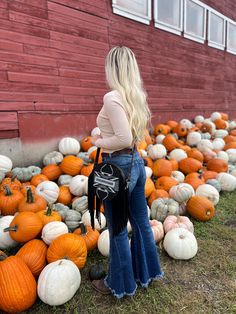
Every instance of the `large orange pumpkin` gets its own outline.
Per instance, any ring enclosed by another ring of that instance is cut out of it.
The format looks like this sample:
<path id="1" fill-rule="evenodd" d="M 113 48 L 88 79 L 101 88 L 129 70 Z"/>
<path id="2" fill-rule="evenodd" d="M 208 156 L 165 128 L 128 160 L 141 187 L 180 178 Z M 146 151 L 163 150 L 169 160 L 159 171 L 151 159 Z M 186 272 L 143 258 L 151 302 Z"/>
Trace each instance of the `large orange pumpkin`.
<path id="1" fill-rule="evenodd" d="M 35 194 L 33 194 L 31 188 L 28 188 L 27 191 L 27 196 L 19 202 L 18 209 L 19 212 L 23 212 L 27 211 L 36 212 L 40 211 L 45 210 L 47 206 L 47 202 L 42 196 Z"/>
<path id="2" fill-rule="evenodd" d="M 60 259 L 68 259 L 75 263 L 78 268 L 81 269 L 83 268 L 86 262 L 87 256 L 87 249 L 85 241 L 82 237 L 76 234 L 72 233 L 67 233 L 69 234 L 64 234 L 60 236 L 53 240 L 48 249 L 47 254 L 47 259 L 49 263 L 53 262 Z"/>
<path id="3" fill-rule="evenodd" d="M 188 157 L 183 159 L 179 162 L 179 168 L 184 174 L 188 174 L 192 172 L 197 172 L 204 167 L 200 161 L 193 158 L 190 158 Z"/>
<path id="4" fill-rule="evenodd" d="M 172 186 L 177 185 L 178 183 L 178 181 L 172 178 L 167 176 L 162 176 L 164 177 L 161 177 L 156 180 L 155 185 L 156 189 L 163 189 L 168 192 Z"/>
<path id="5" fill-rule="evenodd" d="M 18 208 L 19 203 L 24 197 L 22 193 L 20 191 L 16 190 L 11 190 L 8 185 L 4 185 L 3 188 L 4 188 L 4 192 L 1 192 L 0 195 L 0 207 L 1 213 L 3 216 L 6 215 L 14 215 L 16 212 Z"/>
<path id="6" fill-rule="evenodd" d="M 210 159 L 207 164 L 207 170 L 213 171 L 218 173 L 223 172 L 227 172 L 228 168 L 228 165 L 226 161 L 222 159 L 214 158 L 215 159 Z"/>
<path id="7" fill-rule="evenodd" d="M 42 182 L 47 181 L 49 181 L 49 178 L 45 175 L 41 173 L 40 174 L 34 175 L 31 179 L 31 184 L 35 186 L 36 186 Z"/>
<path id="8" fill-rule="evenodd" d="M 34 276 L 38 277 L 41 272 L 46 265 L 46 261 L 47 245 L 41 240 L 37 239 L 33 239 L 22 246 L 16 255 L 20 257 L 26 264 L 29 268 Z"/>
<path id="9" fill-rule="evenodd" d="M 47 177 L 48 179 L 52 181 L 57 180 L 62 173 L 62 171 L 60 167 L 61 166 L 59 166 L 55 164 L 50 164 L 48 165 L 43 168 L 41 173 Z"/>
<path id="10" fill-rule="evenodd" d="M 192 196 L 187 203 L 187 204 L 186 208 L 188 213 L 194 218 L 201 221 L 207 221 L 211 219 L 214 216 L 215 212 L 214 206 L 212 202 L 205 197 L 203 196 Z"/>
<path id="11" fill-rule="evenodd" d="M 155 161 L 154 160 L 152 171 L 153 169 L 153 175 L 156 177 L 167 176 L 171 176 L 172 169 L 172 165 L 171 162 L 165 159 L 159 159 Z"/>
<path id="12" fill-rule="evenodd" d="M 193 148 L 187 151 L 187 155 L 190 159 L 191 158 L 195 159 L 201 162 L 202 163 L 204 159 L 204 157 L 202 153 L 197 149 L 195 148 Z"/>
<path id="13" fill-rule="evenodd" d="M 69 156 L 64 157 L 60 165 L 61 170 L 66 174 L 73 176 L 78 175 L 80 172 L 83 165 L 83 161 L 81 158 L 71 155 L 67 155 Z"/>
<path id="14" fill-rule="evenodd" d="M 180 148 L 181 146 L 180 142 L 179 144 L 178 142 L 172 135 L 168 135 L 163 139 L 162 143 L 168 151 L 171 151 L 176 148 Z"/>
<path id="15" fill-rule="evenodd" d="M 86 246 L 88 251 L 90 251 L 94 250 L 97 246 L 98 239 L 100 235 L 99 231 L 95 229 L 93 230 L 91 226 L 86 226 L 82 223 L 81 223 L 79 228 L 75 229 L 73 233 L 74 233 L 80 236 L 85 240 Z"/>
<path id="16" fill-rule="evenodd" d="M 0 251 L 0 310 L 9 313 L 20 313 L 30 308 L 36 300 L 37 294 L 36 288 L 37 290 L 36 282 L 29 268 L 21 258 L 17 256 L 12 256 L 8 257 Z"/>

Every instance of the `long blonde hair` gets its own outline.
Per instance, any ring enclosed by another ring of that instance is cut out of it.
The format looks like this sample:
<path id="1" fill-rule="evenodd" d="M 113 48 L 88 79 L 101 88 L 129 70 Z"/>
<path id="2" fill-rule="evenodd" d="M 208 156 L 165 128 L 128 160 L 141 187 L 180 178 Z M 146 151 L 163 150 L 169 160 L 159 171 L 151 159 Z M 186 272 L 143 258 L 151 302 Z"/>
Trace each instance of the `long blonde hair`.
<path id="1" fill-rule="evenodd" d="M 106 78 L 108 84 L 111 89 L 118 91 L 121 97 L 128 116 L 128 118 L 131 128 L 133 139 L 136 144 L 142 140 L 144 136 L 144 132 L 150 119 L 151 115 L 147 102 L 147 96 L 143 86 L 142 80 L 140 74 L 138 65 L 134 53 L 127 47 L 124 46 L 120 47 L 113 47 L 109 52 L 106 58 L 105 66 Z"/>

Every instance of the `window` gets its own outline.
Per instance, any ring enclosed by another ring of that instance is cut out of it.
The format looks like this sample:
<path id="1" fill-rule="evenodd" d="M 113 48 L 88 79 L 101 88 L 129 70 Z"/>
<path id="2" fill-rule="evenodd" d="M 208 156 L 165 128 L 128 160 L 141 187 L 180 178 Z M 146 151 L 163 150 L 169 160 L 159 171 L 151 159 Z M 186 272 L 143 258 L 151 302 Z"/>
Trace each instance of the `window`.
<path id="1" fill-rule="evenodd" d="M 204 6 L 204 4 L 197 0 L 185 0 L 184 15 L 184 37 L 185 37 L 189 39 L 197 41 L 201 43 L 204 43 L 206 36 L 206 6 Z"/>
<path id="2" fill-rule="evenodd" d="M 183 28 L 183 0 L 155 0 L 154 3 L 154 13 L 155 25 L 156 27 L 176 34 L 181 35 Z"/>
<path id="3" fill-rule="evenodd" d="M 113 0 L 112 3 L 113 9 L 113 13 L 141 22 L 146 24 L 150 24 L 151 16 L 151 0 Z"/>
<path id="4" fill-rule="evenodd" d="M 225 46 L 225 27 L 226 23 L 225 18 L 221 14 L 210 9 L 209 8 L 208 23 L 208 45 L 212 47 L 224 50 Z"/>
<path id="5" fill-rule="evenodd" d="M 227 51 L 232 53 L 235 54 L 236 54 L 236 23 L 230 20 L 228 20 L 227 23 Z"/>

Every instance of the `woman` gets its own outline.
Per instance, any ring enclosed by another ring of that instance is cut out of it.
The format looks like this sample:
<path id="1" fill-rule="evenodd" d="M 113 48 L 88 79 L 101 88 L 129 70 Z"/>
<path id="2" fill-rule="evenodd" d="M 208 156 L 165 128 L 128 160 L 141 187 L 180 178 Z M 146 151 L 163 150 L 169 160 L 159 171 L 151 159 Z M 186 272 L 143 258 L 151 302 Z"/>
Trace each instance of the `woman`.
<path id="1" fill-rule="evenodd" d="M 105 69 L 107 82 L 111 91 L 104 96 L 104 104 L 97 118 L 97 124 L 101 131 L 101 136 L 94 136 L 92 140 L 97 147 L 101 147 L 103 152 L 102 157 L 104 162 L 111 162 L 121 167 L 127 176 L 131 168 L 129 191 L 129 218 L 132 229 L 131 248 L 130 246 L 127 229 L 126 227 L 116 235 L 112 235 L 112 225 L 116 223 L 112 219 L 112 213 L 111 202 L 105 201 L 105 214 L 107 221 L 110 237 L 110 246 L 109 267 L 108 274 L 104 280 L 94 280 L 91 285 L 98 291 L 104 294 L 111 293 L 119 299 L 126 295 L 133 296 L 137 288 L 137 283 L 146 288 L 152 280 L 163 276 L 160 266 L 157 249 L 154 240 L 147 213 L 147 207 L 144 190 L 146 177 L 144 164 L 142 159 L 137 151 L 132 152 L 132 147 L 136 146 L 143 138 L 145 129 L 150 118 L 150 112 L 146 100 L 146 94 L 143 88 L 139 70 L 134 53 L 128 47 L 114 47 L 109 52 L 106 58 Z"/>

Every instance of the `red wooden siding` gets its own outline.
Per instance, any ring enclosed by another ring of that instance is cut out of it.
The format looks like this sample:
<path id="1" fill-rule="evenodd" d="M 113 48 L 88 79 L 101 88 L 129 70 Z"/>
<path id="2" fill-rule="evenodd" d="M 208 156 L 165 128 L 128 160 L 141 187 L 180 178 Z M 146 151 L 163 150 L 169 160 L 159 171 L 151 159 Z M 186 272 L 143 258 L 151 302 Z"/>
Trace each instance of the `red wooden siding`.
<path id="1" fill-rule="evenodd" d="M 236 56 L 192 41 L 155 28 L 152 21 L 150 26 L 113 14 L 110 0 L 17 0 L 0 0 L 0 138 L 20 137 L 23 142 L 32 142 L 70 135 L 78 137 L 88 133 L 95 125 L 95 119 L 101 105 L 103 96 L 107 89 L 104 72 L 104 58 L 111 46 L 118 45 L 127 45 L 133 49 L 137 57 L 148 94 L 150 107 L 153 113 L 153 122 L 186 117 L 192 118 L 197 114 L 209 115 L 213 111 L 226 111 L 236 118 Z M 204 0 L 204 2 L 224 15 L 236 20 L 236 2 L 232 0 Z"/>

